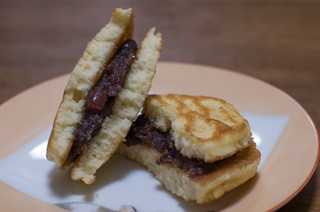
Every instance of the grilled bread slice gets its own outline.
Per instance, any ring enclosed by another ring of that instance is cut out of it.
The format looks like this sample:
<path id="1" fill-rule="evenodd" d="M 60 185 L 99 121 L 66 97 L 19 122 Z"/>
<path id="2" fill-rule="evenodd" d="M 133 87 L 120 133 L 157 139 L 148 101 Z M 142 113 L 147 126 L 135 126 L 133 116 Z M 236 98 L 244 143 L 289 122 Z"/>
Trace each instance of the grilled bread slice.
<path id="1" fill-rule="evenodd" d="M 72 73 L 64 92 L 63 98 L 56 115 L 47 148 L 47 159 L 55 162 L 58 168 L 63 169 L 70 166 L 74 161 L 70 161 L 70 152 L 74 144 L 75 134 L 76 129 L 82 122 L 86 108 L 86 100 L 89 93 L 101 78 L 103 71 L 110 61 L 112 61 L 122 44 L 133 37 L 134 25 L 134 13 L 133 8 L 126 9 L 116 8 L 113 12 L 112 16 L 108 24 L 102 28 L 98 34 L 89 42 L 82 56 L 76 65 Z M 125 76 L 124 82 L 119 93 L 114 99 L 111 114 L 104 118 L 99 131 L 94 134 L 88 146 L 83 147 L 83 151 L 77 159 L 71 175 L 72 179 L 81 180 L 89 184 L 93 182 L 95 178 L 94 174 L 99 167 L 109 159 L 122 140 L 125 136 L 130 127 L 132 122 L 143 104 L 144 99 L 149 91 L 153 77 L 155 73 L 157 60 L 159 59 L 162 44 L 161 33 L 155 33 L 155 27 L 148 30 L 144 39 L 137 53 L 129 71 Z M 101 134 L 106 135 L 105 139 L 98 141 L 95 137 L 101 137 Z M 94 149 L 98 145 L 101 150 L 97 153 Z M 117 131 L 113 126 L 117 126 Z"/>
<path id="2" fill-rule="evenodd" d="M 119 152 L 140 163 L 153 173 L 165 187 L 173 193 L 187 200 L 194 200 L 200 204 L 207 203 L 220 197 L 226 192 L 240 185 L 254 176 L 261 157 L 251 136 L 250 127 L 247 121 L 238 113 L 234 107 L 223 100 L 210 97 L 169 94 L 165 95 L 149 95 L 145 102 L 141 116 L 135 121 L 124 143 L 119 147 Z"/>

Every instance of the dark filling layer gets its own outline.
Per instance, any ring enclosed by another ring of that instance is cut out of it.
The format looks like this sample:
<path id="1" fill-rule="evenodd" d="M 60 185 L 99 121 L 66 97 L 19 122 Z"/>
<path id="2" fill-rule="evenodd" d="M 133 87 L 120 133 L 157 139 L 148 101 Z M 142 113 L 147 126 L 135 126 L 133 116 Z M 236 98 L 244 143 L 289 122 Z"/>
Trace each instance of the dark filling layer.
<path id="1" fill-rule="evenodd" d="M 131 128 L 126 138 L 125 144 L 129 146 L 139 144 L 144 144 L 149 145 L 157 150 L 161 154 L 156 161 L 157 164 L 166 163 L 170 163 L 177 167 L 183 168 L 187 169 L 190 177 L 194 177 L 204 175 L 210 172 L 214 167 L 214 163 L 205 163 L 204 161 L 192 158 L 191 159 L 184 156 L 175 148 L 174 143 L 171 136 L 168 132 L 163 132 L 157 129 L 154 124 L 142 115 L 140 115 L 134 123 Z"/>
<path id="2" fill-rule="evenodd" d="M 91 139 L 93 137 L 97 134 L 101 127 L 101 125 L 104 119 L 111 114 L 114 101 L 114 99 L 118 94 L 124 82 L 126 75 L 129 71 L 135 57 L 135 54 L 137 50 L 137 43 L 133 40 L 127 40 L 119 49 L 117 53 L 103 71 L 100 79 L 92 89 L 90 90 L 86 99 L 84 114 L 74 133 L 74 138 L 72 147 L 68 157 L 69 162 L 74 162 L 82 152 L 86 152 Z"/>

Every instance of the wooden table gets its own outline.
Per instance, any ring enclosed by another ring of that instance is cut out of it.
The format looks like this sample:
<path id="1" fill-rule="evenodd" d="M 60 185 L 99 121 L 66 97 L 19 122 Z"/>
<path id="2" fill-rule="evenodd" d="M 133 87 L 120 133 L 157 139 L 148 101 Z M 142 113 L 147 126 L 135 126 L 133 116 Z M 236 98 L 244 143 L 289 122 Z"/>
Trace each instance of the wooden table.
<path id="1" fill-rule="evenodd" d="M 155 26 L 163 34 L 164 44 L 161 57 L 161 61 L 175 61 L 200 64 L 224 68 L 252 76 L 265 81 L 283 90 L 299 102 L 311 116 L 319 132 L 320 114 L 320 29 L 319 25 L 320 17 L 320 1 L 313 0 L 271 1 L 263 0 L 259 1 L 245 0 L 211 1 L 183 1 L 175 0 L 149 1 L 145 0 L 133 2 L 129 1 L 75 0 L 60 1 L 46 0 L 1 0 L 0 5 L 0 103 L 2 103 L 25 89 L 38 83 L 62 74 L 70 72 L 80 56 L 86 44 L 103 25 L 107 22 L 114 7 L 122 7 L 126 8 L 133 4 L 136 11 L 136 38 L 141 39 L 147 27 Z M 278 211 L 320 211 L 320 181 L 319 168 L 315 173 L 307 185 L 296 197 Z"/>

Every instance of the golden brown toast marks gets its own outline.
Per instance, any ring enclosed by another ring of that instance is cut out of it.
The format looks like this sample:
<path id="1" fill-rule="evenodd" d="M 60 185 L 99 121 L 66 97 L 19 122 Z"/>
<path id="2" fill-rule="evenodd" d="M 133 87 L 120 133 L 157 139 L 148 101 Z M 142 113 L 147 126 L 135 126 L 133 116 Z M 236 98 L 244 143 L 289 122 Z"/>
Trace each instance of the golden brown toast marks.
<path id="1" fill-rule="evenodd" d="M 188 157 L 202 159 L 207 162 L 213 162 L 231 156 L 248 145 L 251 134 L 250 127 L 248 123 L 237 111 L 232 105 L 220 99 L 211 97 L 182 95 L 168 94 L 166 95 L 149 95 L 145 103 L 143 112 L 148 119 L 154 122 L 158 128 L 164 131 L 170 130 L 176 147 L 184 155 Z"/>

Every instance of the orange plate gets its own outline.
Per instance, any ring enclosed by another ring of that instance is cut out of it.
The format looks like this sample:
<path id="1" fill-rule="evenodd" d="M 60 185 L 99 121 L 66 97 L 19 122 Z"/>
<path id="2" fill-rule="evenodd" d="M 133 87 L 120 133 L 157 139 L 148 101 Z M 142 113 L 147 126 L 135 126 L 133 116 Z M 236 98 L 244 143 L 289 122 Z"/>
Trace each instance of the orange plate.
<path id="1" fill-rule="evenodd" d="M 241 112 L 274 115 L 288 116 L 289 120 L 286 127 L 270 155 L 259 169 L 257 177 L 244 186 L 244 192 L 239 192 L 240 196 L 230 202 L 222 211 L 259 211 L 274 210 L 280 207 L 296 195 L 306 184 L 311 177 L 317 165 L 319 154 L 319 143 L 317 131 L 311 119 L 303 108 L 293 99 L 282 91 L 262 81 L 234 72 L 206 66 L 179 63 L 159 62 L 156 76 L 153 83 L 152 92 L 157 93 L 174 93 L 213 96 L 224 99 L 231 103 Z M 0 106 L 0 140 L 1 144 L 0 153 L 0 160 L 11 154 L 25 144 L 29 142 L 43 131 L 51 126 L 69 76 L 65 75 L 42 83 L 27 90 L 9 100 Z M 0 199 L 1 209 L 5 211 L 21 211 L 27 208 L 31 211 L 60 211 L 60 208 L 43 202 L 14 189 L 1 181 L 0 186 Z"/>

